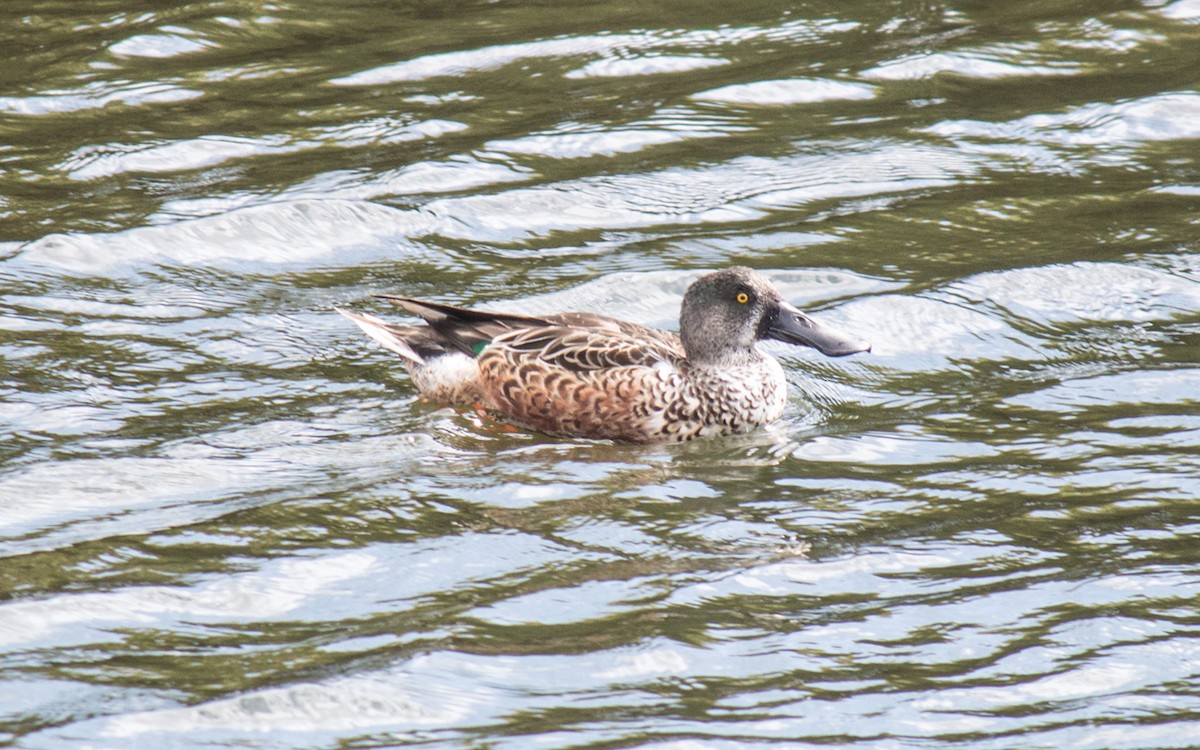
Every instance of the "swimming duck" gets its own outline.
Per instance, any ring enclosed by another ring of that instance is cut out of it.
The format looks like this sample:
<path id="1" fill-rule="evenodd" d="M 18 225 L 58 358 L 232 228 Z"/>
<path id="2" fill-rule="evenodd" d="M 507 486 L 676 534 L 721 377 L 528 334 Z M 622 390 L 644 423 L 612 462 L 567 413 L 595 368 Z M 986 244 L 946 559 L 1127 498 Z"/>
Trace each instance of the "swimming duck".
<path id="1" fill-rule="evenodd" d="M 773 339 L 814 348 L 831 358 L 870 351 L 870 345 L 827 328 L 783 300 L 769 280 L 747 267 L 733 267 L 703 276 L 689 286 L 682 300 L 679 335 L 594 313 L 573 312 L 528 316 L 466 309 L 403 297 L 380 295 L 425 320 L 426 325 L 392 325 L 376 317 L 338 309 L 372 338 L 401 357 L 418 391 L 427 399 L 452 405 L 477 405 L 520 426 L 555 435 L 645 443 L 689 440 L 697 437 L 750 430 L 777 420 L 784 410 L 788 387 L 780 363 L 754 346 L 758 340 Z"/>

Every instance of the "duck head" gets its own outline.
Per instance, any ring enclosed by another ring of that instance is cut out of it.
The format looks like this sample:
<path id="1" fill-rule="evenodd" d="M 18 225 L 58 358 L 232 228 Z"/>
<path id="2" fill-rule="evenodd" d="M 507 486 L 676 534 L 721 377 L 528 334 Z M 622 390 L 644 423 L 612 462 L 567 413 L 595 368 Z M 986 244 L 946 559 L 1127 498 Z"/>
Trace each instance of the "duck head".
<path id="1" fill-rule="evenodd" d="M 870 351 L 870 344 L 850 337 L 818 322 L 783 300 L 773 285 L 762 275 L 747 267 L 733 267 L 701 277 L 691 284 L 685 294 L 681 308 L 680 335 L 689 360 L 700 364 L 739 361 L 749 356 L 757 340 L 773 339 L 814 348 L 827 356 L 836 357 Z"/>

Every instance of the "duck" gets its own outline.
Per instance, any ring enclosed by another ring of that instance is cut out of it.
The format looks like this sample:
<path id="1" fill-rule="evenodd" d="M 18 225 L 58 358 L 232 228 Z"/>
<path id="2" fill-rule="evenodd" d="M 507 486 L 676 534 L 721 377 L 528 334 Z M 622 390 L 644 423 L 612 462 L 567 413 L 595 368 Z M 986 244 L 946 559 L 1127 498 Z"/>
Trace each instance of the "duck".
<path id="1" fill-rule="evenodd" d="M 470 309 L 400 296 L 378 295 L 424 320 L 424 325 L 397 325 L 368 314 L 337 308 L 367 335 L 401 358 L 420 396 L 448 406 L 475 406 L 516 426 L 554 436 L 636 443 L 680 442 L 709 436 L 750 431 L 778 420 L 785 409 L 789 387 L 780 362 L 757 347 L 759 341 L 770 339 L 813 348 L 831 358 L 871 351 L 870 344 L 837 331 L 787 303 L 764 275 L 747 267 L 736 266 L 703 275 L 688 286 L 682 299 L 678 334 L 591 312 L 569 312 L 531 316 Z"/>

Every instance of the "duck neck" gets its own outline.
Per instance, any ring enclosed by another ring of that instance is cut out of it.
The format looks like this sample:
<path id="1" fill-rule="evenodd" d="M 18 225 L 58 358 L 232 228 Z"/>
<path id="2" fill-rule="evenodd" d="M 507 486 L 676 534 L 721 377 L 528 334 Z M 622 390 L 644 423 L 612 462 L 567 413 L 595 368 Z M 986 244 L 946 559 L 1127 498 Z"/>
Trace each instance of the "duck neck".
<path id="1" fill-rule="evenodd" d="M 753 346 L 748 348 L 716 347 L 709 346 L 689 347 L 685 341 L 685 350 L 689 364 L 694 368 L 701 369 L 723 370 L 753 365 L 762 359 L 763 355 Z"/>

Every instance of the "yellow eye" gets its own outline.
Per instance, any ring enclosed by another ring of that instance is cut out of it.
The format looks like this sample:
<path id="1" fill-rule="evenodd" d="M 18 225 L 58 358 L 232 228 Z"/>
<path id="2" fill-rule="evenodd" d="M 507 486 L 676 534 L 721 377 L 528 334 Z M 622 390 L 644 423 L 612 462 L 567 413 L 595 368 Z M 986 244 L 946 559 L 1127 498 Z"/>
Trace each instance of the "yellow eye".
<path id="1" fill-rule="evenodd" d="M 738 303 L 744 304 L 748 302 L 749 298 L 748 294 L 744 292 L 737 293 L 736 299 Z"/>

